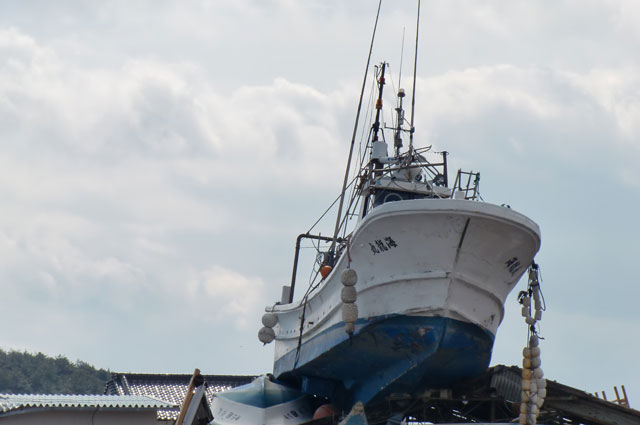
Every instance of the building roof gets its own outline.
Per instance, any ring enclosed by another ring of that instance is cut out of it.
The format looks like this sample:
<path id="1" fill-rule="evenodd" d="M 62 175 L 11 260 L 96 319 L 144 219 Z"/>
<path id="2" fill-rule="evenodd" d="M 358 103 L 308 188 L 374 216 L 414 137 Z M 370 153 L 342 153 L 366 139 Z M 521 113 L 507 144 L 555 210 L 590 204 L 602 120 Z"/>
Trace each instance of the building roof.
<path id="1" fill-rule="evenodd" d="M 105 394 L 144 396 L 149 396 L 170 403 L 175 407 L 158 410 L 158 419 L 167 420 L 176 419 L 186 394 L 192 374 L 154 374 L 132 373 L 112 373 L 112 379 L 106 383 Z M 257 377 L 253 375 L 202 375 L 207 383 L 206 394 L 208 402 L 211 403 L 214 393 L 224 391 L 234 387 L 249 383 Z"/>
<path id="2" fill-rule="evenodd" d="M 367 418 L 374 423 L 383 423 L 393 414 L 401 412 L 406 416 L 414 417 L 418 422 L 445 423 L 511 423 L 518 420 L 522 390 L 522 371 L 519 367 L 498 365 L 488 369 L 483 375 L 461 383 L 450 389 L 428 391 L 419 398 L 402 398 L 400 394 L 397 399 L 387 400 L 373 406 L 367 406 Z M 603 400 L 583 391 L 547 379 L 546 384 L 547 394 L 537 420 L 539 424 L 636 425 L 640 424 L 640 411 L 608 401 Z"/>
<path id="3" fill-rule="evenodd" d="M 90 408 L 125 409 L 135 408 L 140 409 L 170 409 L 175 407 L 174 404 L 155 398 L 147 396 L 109 395 L 48 395 L 0 394 L 0 414 L 22 410 L 30 409 L 55 408 Z"/>

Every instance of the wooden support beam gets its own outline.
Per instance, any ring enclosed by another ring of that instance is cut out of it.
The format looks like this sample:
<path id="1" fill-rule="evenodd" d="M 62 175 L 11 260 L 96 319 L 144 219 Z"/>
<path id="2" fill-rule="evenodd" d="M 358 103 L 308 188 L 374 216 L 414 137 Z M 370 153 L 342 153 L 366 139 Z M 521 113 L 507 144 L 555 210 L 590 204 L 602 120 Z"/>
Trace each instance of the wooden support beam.
<path id="1" fill-rule="evenodd" d="M 177 420 L 176 421 L 176 425 L 182 425 L 185 416 L 190 403 L 193 397 L 195 386 L 195 381 L 196 377 L 200 375 L 200 370 L 196 368 L 192 376 L 188 387 L 186 396 L 184 400 Z"/>

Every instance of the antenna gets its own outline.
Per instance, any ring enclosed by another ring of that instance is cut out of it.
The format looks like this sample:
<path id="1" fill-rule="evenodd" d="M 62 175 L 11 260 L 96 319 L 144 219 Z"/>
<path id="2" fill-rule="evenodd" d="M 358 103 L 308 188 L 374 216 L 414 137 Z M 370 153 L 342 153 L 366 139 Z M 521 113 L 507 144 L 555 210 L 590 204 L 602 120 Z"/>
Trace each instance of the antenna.
<path id="1" fill-rule="evenodd" d="M 402 39 L 401 48 L 401 53 L 400 62 L 399 75 L 398 86 L 399 90 L 402 87 L 401 84 L 402 71 L 403 59 L 404 45 L 405 37 L 405 33 L 406 27 L 403 27 Z"/>
<path id="2" fill-rule="evenodd" d="M 418 0 L 417 16 L 416 27 L 416 38 L 414 60 L 413 88 L 412 91 L 411 115 L 410 130 L 409 155 L 411 155 L 413 151 L 414 122 L 415 98 L 416 83 L 417 63 L 418 48 L 419 30 L 420 8 L 420 0 Z"/>

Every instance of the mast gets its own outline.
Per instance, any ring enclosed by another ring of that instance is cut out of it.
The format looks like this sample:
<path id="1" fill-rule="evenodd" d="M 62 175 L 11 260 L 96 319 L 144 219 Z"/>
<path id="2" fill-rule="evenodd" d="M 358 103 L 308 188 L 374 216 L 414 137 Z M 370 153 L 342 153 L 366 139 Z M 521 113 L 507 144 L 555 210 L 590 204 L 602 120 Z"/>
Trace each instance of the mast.
<path id="1" fill-rule="evenodd" d="M 378 98 L 376 102 L 376 115 L 375 120 L 373 126 L 373 142 L 376 142 L 378 139 L 378 134 L 380 127 L 380 116 L 382 109 L 382 99 L 383 91 L 385 83 L 385 72 L 387 64 L 386 62 L 382 62 L 381 67 L 380 76 L 378 80 Z"/>
<path id="2" fill-rule="evenodd" d="M 376 101 L 376 114 L 373 126 L 372 150 L 371 155 L 371 162 L 375 170 L 379 170 L 383 168 L 383 164 L 379 159 L 387 156 L 387 147 L 384 141 L 379 140 L 378 135 L 380 128 L 380 116 L 383 105 L 383 101 L 382 99 L 385 82 L 385 72 L 387 63 L 383 61 L 381 65 L 380 76 L 377 81 L 378 85 L 378 98 Z M 375 173 L 380 175 L 380 172 Z"/>
<path id="3" fill-rule="evenodd" d="M 401 135 L 403 130 L 402 126 L 404 123 L 405 117 L 404 119 L 403 99 L 405 95 L 404 89 L 400 88 L 397 95 L 398 99 L 398 106 L 395 110 L 397 115 L 396 119 L 397 123 L 395 131 L 394 138 L 395 157 L 399 157 L 400 153 L 400 149 L 403 145 Z"/>

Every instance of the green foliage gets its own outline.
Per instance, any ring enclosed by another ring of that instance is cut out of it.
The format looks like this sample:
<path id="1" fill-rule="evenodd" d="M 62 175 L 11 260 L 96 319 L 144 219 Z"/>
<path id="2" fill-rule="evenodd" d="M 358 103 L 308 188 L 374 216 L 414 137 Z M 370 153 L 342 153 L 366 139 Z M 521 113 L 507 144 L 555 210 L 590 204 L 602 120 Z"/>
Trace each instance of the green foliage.
<path id="1" fill-rule="evenodd" d="M 103 394 L 105 384 L 111 377 L 109 370 L 97 369 L 85 362 L 79 361 L 72 363 L 65 356 L 49 357 L 41 353 L 35 354 L 26 352 L 12 351 L 6 352 L 0 348 L 0 393 L 25 394 Z"/>

